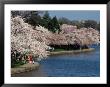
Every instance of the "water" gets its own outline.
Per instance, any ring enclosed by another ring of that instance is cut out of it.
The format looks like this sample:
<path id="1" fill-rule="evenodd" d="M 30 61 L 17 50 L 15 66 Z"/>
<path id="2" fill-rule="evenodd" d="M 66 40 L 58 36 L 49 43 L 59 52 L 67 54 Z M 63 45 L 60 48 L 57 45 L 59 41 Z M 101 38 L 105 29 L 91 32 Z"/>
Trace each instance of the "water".
<path id="1" fill-rule="evenodd" d="M 95 46 L 93 46 L 97 49 L 95 51 L 83 53 L 69 54 L 54 55 L 50 56 L 46 59 L 39 62 L 41 66 L 40 66 L 39 70 L 32 71 L 27 73 L 16 75 L 17 76 L 32 76 L 36 77 L 34 76 L 51 77 L 99 77 L 100 75 L 100 54 L 99 47 Z"/>

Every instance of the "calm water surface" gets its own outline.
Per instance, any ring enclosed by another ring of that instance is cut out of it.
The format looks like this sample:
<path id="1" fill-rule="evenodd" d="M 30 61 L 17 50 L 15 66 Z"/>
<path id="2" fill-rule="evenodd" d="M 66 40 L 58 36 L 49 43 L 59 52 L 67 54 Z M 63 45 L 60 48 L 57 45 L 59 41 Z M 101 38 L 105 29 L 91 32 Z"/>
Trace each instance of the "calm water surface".
<path id="1" fill-rule="evenodd" d="M 82 53 L 72 54 L 71 53 L 69 54 L 53 55 L 49 56 L 48 58 L 43 60 L 39 62 L 40 64 L 40 66 L 38 70 L 35 70 L 30 72 L 18 74 L 14 75 L 17 76 L 32 77 L 99 77 L 100 75 L 100 54 L 99 47 L 95 47 L 96 49 L 95 51 Z"/>

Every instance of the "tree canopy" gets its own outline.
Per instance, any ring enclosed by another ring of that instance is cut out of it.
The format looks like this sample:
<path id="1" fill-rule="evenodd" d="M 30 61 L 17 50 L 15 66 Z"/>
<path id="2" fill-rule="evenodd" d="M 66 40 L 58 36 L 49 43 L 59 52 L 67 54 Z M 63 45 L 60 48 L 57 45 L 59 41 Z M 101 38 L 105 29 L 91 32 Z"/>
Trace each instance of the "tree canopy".
<path id="1" fill-rule="evenodd" d="M 11 13 L 13 18 L 14 17 L 15 17 L 19 15 L 20 16 L 24 18 L 25 22 L 26 22 L 34 26 L 39 26 L 40 25 L 46 28 L 50 31 L 54 33 L 56 32 L 60 32 L 60 26 L 63 24 L 65 24 L 77 26 L 78 29 L 85 27 L 85 28 L 89 28 L 90 27 L 96 29 L 100 31 L 100 23 L 98 23 L 94 20 L 80 20 L 82 21 L 76 20 L 71 20 L 67 18 L 63 17 L 62 17 L 58 19 L 57 18 L 56 16 L 52 17 L 50 16 L 48 11 L 12 11 Z"/>

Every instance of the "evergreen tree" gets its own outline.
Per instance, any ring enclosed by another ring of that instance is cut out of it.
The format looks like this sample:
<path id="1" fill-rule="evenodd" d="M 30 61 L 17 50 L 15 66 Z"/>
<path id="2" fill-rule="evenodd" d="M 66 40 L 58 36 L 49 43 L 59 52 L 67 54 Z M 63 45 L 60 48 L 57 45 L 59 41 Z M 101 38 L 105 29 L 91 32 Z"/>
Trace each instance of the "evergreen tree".
<path id="1" fill-rule="evenodd" d="M 40 25 L 41 21 L 41 18 L 39 14 L 39 11 L 32 11 L 31 10 L 30 15 L 27 16 L 25 22 L 26 22 L 34 26 L 36 26 Z"/>
<path id="2" fill-rule="evenodd" d="M 100 30 L 100 22 L 99 24 L 98 22 L 96 30 L 97 29 L 99 32 Z"/>
<path id="3" fill-rule="evenodd" d="M 51 24 L 51 26 L 49 25 L 50 27 L 49 28 L 51 29 L 51 31 L 55 33 L 57 31 L 59 32 L 60 31 L 60 27 L 57 19 L 56 16 L 55 17 L 53 17 L 53 19 L 52 19 L 50 24 Z M 51 27 L 51 28 L 50 28 Z"/>
<path id="4" fill-rule="evenodd" d="M 96 29 L 97 25 L 97 22 L 93 20 L 86 20 L 84 24 L 84 27 L 88 28 L 89 27 Z"/>
<path id="5" fill-rule="evenodd" d="M 50 18 L 48 11 L 46 11 L 42 19 L 42 24 L 40 24 L 46 28 L 48 28 L 48 25 L 51 20 L 51 16 Z"/>

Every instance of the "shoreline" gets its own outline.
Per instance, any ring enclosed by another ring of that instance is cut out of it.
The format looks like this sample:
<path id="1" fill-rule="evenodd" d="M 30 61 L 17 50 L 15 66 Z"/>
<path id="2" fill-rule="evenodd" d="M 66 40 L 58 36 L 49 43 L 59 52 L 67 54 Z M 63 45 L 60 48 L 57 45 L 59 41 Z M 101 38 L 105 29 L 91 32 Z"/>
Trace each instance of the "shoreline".
<path id="1" fill-rule="evenodd" d="M 30 64 L 28 63 L 23 65 L 22 65 L 18 67 L 12 68 L 11 69 L 11 75 L 17 74 L 25 72 L 28 72 L 39 68 L 39 63 L 34 64 Z"/>
<path id="2" fill-rule="evenodd" d="M 39 68 L 39 66 L 40 66 L 38 62 L 34 63 L 36 64 L 30 64 L 28 63 L 20 66 L 16 68 L 11 68 L 11 76 L 14 76 L 12 75 L 17 74 L 31 71 Z M 88 49 L 78 50 L 64 51 L 53 52 L 49 52 L 49 55 L 54 55 L 68 53 L 78 53 L 87 52 L 94 51 L 96 49 L 94 48 L 90 48 Z"/>
<path id="3" fill-rule="evenodd" d="M 68 53 L 78 53 L 87 52 L 94 51 L 96 49 L 94 48 L 89 48 L 89 49 L 77 50 L 65 51 L 52 52 L 49 52 L 49 55 L 61 54 Z"/>

